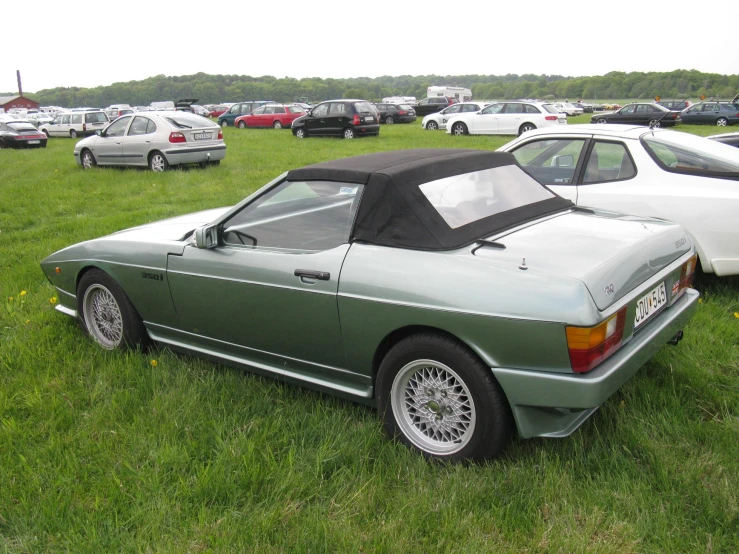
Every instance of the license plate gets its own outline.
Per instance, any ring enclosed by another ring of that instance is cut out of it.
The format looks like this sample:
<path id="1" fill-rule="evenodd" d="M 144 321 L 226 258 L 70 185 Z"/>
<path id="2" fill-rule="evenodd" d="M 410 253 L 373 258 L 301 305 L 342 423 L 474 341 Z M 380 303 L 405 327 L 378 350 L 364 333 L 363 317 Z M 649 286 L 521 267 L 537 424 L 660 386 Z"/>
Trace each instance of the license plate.
<path id="1" fill-rule="evenodd" d="M 365 117 L 365 122 L 373 122 L 374 120 L 374 118 L 370 116 L 369 117 Z"/>
<path id="2" fill-rule="evenodd" d="M 26 142 L 29 144 L 40 144 L 40 140 L 30 140 Z"/>
<path id="3" fill-rule="evenodd" d="M 194 140 L 209 140 L 213 137 L 212 133 L 194 133 L 193 136 Z"/>
<path id="4" fill-rule="evenodd" d="M 636 313 L 634 323 L 634 328 L 636 329 L 661 309 L 666 303 L 666 291 L 664 281 L 643 297 L 637 300 L 636 307 Z"/>

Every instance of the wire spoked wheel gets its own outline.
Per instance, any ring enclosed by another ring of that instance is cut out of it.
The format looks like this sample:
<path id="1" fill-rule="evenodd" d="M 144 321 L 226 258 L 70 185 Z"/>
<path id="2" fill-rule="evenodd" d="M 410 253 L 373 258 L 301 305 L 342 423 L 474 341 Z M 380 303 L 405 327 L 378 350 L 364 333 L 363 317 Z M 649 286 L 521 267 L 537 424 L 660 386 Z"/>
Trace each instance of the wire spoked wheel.
<path id="1" fill-rule="evenodd" d="M 91 335 L 104 349 L 111 350 L 117 348 L 123 339 L 123 319 L 120 308 L 113 294 L 104 286 L 100 284 L 92 284 L 85 292 L 83 299 L 83 313 L 87 328 Z"/>
<path id="2" fill-rule="evenodd" d="M 403 367 L 398 373 L 393 383 L 391 395 L 392 408 L 402 432 L 416 446 L 424 451 L 434 455 L 453 454 L 466 446 L 473 435 L 476 423 L 476 412 L 474 402 L 466 385 L 456 372 L 444 364 L 430 360 L 416 360 Z"/>

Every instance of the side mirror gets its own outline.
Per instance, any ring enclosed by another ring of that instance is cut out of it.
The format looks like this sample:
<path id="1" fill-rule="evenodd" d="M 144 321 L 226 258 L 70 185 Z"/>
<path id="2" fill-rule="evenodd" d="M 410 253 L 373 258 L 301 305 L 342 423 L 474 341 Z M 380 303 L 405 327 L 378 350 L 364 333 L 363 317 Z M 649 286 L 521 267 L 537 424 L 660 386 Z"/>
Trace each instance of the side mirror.
<path id="1" fill-rule="evenodd" d="M 554 166 L 559 167 L 571 167 L 574 163 L 574 155 L 559 155 L 554 157 L 552 161 Z"/>
<path id="2" fill-rule="evenodd" d="M 98 130 L 94 133 L 98 136 L 102 136 L 102 131 L 100 130 Z"/>
<path id="3" fill-rule="evenodd" d="M 218 244 L 218 240 L 217 225 L 205 225 L 207 226 L 200 227 L 195 230 L 195 242 L 198 249 L 210 249 L 216 247 Z"/>

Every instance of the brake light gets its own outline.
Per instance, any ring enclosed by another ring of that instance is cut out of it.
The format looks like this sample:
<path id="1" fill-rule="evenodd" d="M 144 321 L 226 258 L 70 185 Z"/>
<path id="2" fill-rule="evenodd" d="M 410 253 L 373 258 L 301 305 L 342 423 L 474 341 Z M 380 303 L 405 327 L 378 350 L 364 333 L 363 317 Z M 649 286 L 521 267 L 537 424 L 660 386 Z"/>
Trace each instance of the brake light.
<path id="1" fill-rule="evenodd" d="M 622 343 L 627 307 L 625 306 L 615 314 L 595 327 L 566 327 L 566 335 L 572 370 L 577 373 L 583 373 L 589 371 L 598 365 L 619 349 Z"/>
<path id="2" fill-rule="evenodd" d="M 681 271 L 679 281 L 673 287 L 672 293 L 675 298 L 679 297 L 684 293 L 686 289 L 691 287 L 697 265 L 697 255 L 694 255 L 686 262 L 681 267 Z"/>
<path id="3" fill-rule="evenodd" d="M 361 121 L 360 115 L 356 114 L 353 116 L 353 125 L 360 125 Z"/>
<path id="4" fill-rule="evenodd" d="M 399 112 L 398 110 L 398 115 L 405 115 L 408 113 L 404 110 L 400 110 Z"/>
<path id="5" fill-rule="evenodd" d="M 184 134 L 179 132 L 171 132 L 169 136 L 169 142 L 172 143 L 184 143 L 186 142 L 186 138 Z"/>
<path id="6" fill-rule="evenodd" d="M 551 115 L 549 116 L 545 116 L 545 120 L 550 121 L 556 121 L 558 118 L 558 116 Z"/>
<path id="7" fill-rule="evenodd" d="M 219 129 L 219 131 L 217 137 L 218 140 L 222 140 L 223 139 L 223 135 L 222 130 Z"/>

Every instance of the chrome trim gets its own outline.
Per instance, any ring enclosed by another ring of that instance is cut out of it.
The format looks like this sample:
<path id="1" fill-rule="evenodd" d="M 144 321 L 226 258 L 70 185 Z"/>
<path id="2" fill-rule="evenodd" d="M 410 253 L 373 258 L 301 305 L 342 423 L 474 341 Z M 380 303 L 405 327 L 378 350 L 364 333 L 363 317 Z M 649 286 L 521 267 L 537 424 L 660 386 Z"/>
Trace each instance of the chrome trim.
<path id="1" fill-rule="evenodd" d="M 203 278 L 254 285 L 275 288 L 285 289 L 311 293 L 336 296 L 336 292 L 330 292 L 290 286 L 240 279 L 197 273 L 188 272 L 173 270 L 167 270 L 167 274 L 171 274 L 184 275 Z"/>
<path id="2" fill-rule="evenodd" d="M 57 304 L 54 309 L 66 315 L 77 319 L 78 315 L 77 311 L 66 307 L 60 304 Z"/>

